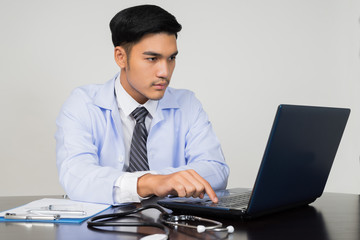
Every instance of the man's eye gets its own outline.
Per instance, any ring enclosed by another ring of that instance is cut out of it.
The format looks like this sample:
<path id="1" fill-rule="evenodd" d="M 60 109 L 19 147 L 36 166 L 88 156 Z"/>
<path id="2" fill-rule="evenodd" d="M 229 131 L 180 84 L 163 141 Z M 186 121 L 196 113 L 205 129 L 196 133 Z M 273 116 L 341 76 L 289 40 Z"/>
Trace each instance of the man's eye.
<path id="1" fill-rule="evenodd" d="M 147 58 L 148 61 L 153 62 L 151 61 L 156 61 L 157 58 L 155 57 L 150 57 L 152 58 Z"/>

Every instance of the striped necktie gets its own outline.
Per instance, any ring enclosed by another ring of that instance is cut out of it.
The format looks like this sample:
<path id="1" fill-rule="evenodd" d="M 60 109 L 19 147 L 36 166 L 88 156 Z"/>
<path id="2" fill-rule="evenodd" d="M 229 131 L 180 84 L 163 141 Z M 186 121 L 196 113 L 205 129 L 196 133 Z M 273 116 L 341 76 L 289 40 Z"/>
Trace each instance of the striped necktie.
<path id="1" fill-rule="evenodd" d="M 146 149 L 147 135 L 148 135 L 145 124 L 145 119 L 148 113 L 145 107 L 138 107 L 130 114 L 136 119 L 136 124 L 133 133 L 131 145 L 130 150 L 130 158 L 128 172 L 143 171 L 149 170 L 149 167 L 147 157 L 147 147 Z"/>

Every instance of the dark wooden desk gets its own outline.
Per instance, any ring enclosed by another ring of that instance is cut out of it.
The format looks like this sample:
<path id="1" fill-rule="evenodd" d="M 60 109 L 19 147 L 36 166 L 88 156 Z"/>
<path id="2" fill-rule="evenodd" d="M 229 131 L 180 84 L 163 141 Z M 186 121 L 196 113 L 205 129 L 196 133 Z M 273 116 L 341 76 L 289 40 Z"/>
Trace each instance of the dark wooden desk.
<path id="1" fill-rule="evenodd" d="M 349 194 L 324 193 L 324 195 L 315 202 L 309 206 L 271 215 L 247 222 L 238 222 L 226 220 L 222 221 L 225 225 L 233 225 L 235 228 L 235 233 L 226 238 L 236 240 L 240 239 L 249 240 L 269 239 L 314 240 L 332 239 L 333 240 L 360 240 L 360 199 L 359 195 Z M 104 239 L 108 240 L 117 239 L 140 239 L 133 228 L 121 228 L 122 231 L 126 231 L 128 233 L 109 233 L 94 231 L 87 228 L 86 222 L 79 224 L 51 224 L 29 223 L 6 223 L 0 223 L 0 240 L 17 239 L 44 239 L 49 240 L 54 239 L 61 240 L 80 239 L 95 240 Z M 26 203 L 46 196 L 34 196 L 32 197 L 0 197 L 0 212 Z M 171 239 L 214 239 L 209 235 L 199 234 L 191 230 L 184 232 L 171 230 Z M 157 210 L 150 210 L 144 215 L 151 221 L 156 220 L 158 216 Z M 109 212 L 119 211 L 112 208 Z"/>

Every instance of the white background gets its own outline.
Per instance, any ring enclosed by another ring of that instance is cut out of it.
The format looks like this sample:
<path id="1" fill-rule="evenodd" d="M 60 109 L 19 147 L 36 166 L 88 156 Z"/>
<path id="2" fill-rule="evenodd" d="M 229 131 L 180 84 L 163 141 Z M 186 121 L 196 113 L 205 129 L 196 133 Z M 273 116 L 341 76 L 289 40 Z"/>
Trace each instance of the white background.
<path id="1" fill-rule="evenodd" d="M 122 0 L 100 1 L 0 0 L 0 79 L 1 83 L 0 106 L 0 196 L 52 194 L 64 194 L 59 182 L 55 162 L 55 120 L 62 104 L 76 86 L 92 83 L 105 83 L 119 70 L 113 59 L 113 48 L 108 24 L 111 18 L 121 9 L 143 3 L 156 3 L 175 15 L 183 27 L 178 39 L 179 54 L 171 85 L 177 88 L 186 88 L 194 91 L 208 113 L 222 145 L 226 159 L 231 169 L 228 187 L 252 187 L 262 156 L 277 106 L 282 103 L 343 107 L 351 108 L 352 112 L 327 184 L 326 191 L 335 192 L 359 193 L 360 189 L 360 22 L 360 0 L 281 0 L 183 1 L 140 1 Z"/>

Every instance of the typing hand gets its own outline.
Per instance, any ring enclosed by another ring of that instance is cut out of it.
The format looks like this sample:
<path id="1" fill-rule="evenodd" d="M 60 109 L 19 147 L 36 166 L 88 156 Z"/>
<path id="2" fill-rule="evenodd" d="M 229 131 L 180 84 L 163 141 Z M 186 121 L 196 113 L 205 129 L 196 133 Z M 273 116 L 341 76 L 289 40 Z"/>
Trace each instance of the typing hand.
<path id="1" fill-rule="evenodd" d="M 137 188 L 139 196 L 144 197 L 148 196 L 153 195 L 164 197 L 168 195 L 176 195 L 180 197 L 196 197 L 203 198 L 206 192 L 210 198 L 214 203 L 218 203 L 218 199 L 214 191 L 208 182 L 203 178 L 194 170 L 185 170 L 167 175 L 158 175 L 148 174 L 144 175 L 138 179 L 138 188 Z"/>

